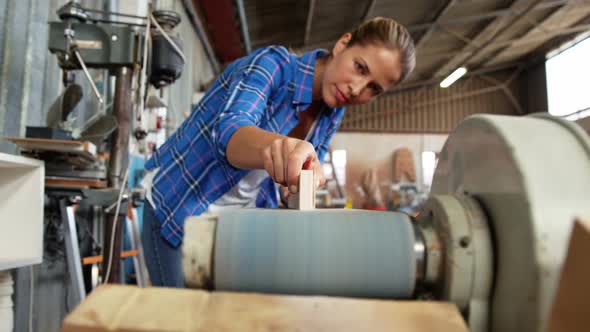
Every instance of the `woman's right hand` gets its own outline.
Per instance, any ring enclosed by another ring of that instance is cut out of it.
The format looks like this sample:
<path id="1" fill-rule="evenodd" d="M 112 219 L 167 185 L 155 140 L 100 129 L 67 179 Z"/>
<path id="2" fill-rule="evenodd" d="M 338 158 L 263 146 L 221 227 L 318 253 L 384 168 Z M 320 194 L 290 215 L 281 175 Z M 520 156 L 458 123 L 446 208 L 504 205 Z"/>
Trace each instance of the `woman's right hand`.
<path id="1" fill-rule="evenodd" d="M 265 169 L 276 183 L 278 183 L 289 188 L 290 193 L 297 193 L 299 176 L 303 168 L 314 170 L 315 183 L 316 187 L 325 183 L 325 179 L 322 166 L 319 161 L 313 145 L 306 141 L 289 137 L 282 137 L 274 140 L 261 151 Z"/>

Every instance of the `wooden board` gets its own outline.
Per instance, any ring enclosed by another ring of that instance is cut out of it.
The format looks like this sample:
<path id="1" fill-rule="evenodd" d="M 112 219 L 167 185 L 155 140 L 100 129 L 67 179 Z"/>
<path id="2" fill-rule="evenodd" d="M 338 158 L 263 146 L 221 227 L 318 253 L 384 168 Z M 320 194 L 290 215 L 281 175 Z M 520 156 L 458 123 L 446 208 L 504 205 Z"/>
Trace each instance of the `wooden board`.
<path id="1" fill-rule="evenodd" d="M 267 295 L 248 293 L 230 293 L 154 287 L 140 288 L 134 286 L 112 285 L 104 285 L 99 287 L 64 319 L 61 332 L 100 332 L 195 331 L 340 331 L 402 331 L 406 332 L 445 331 L 468 331 L 465 323 L 454 304 L 441 302 L 409 301 L 395 301 L 318 297 Z"/>
<path id="2" fill-rule="evenodd" d="M 314 174 L 313 170 L 302 170 L 299 179 L 299 190 L 297 194 L 290 194 L 288 198 L 288 207 L 292 209 L 305 210 L 310 210 L 315 209 L 315 193 Z"/>
<path id="3" fill-rule="evenodd" d="M 96 158 L 97 152 L 96 146 L 92 143 L 87 141 L 59 140 L 53 139 L 25 138 L 13 137 L 3 137 L 3 139 L 12 142 L 24 150 L 31 151 L 52 151 L 76 154 L 79 154 L 89 158 Z"/>
<path id="4" fill-rule="evenodd" d="M 567 256 L 561 272 L 560 280 L 555 298 L 548 325 L 547 331 L 552 332 L 581 332 L 590 330 L 590 306 L 588 303 L 590 296 L 590 267 L 588 257 L 588 253 L 590 253 L 590 220 L 584 221 L 579 219 L 575 223 L 570 240 Z"/>
<path id="5" fill-rule="evenodd" d="M 80 178 L 53 177 L 52 177 L 45 177 L 45 186 L 53 188 L 98 188 L 102 189 L 107 187 L 107 181 L 105 180 L 88 179 Z"/>

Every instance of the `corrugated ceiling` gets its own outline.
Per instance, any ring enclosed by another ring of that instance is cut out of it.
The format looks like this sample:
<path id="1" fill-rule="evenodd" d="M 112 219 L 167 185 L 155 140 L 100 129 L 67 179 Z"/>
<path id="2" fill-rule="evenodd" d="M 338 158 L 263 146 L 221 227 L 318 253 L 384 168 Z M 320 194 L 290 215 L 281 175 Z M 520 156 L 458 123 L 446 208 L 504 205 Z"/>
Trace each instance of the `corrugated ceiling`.
<path id="1" fill-rule="evenodd" d="M 417 68 L 407 83 L 417 82 L 446 75 L 459 66 L 467 66 L 470 70 L 474 70 L 518 61 L 537 51 L 545 44 L 554 38 L 590 29 L 581 22 L 590 16 L 590 0 L 404 0 L 309 0 L 305 1 L 289 0 L 237 0 L 236 4 L 242 3 L 252 49 L 272 44 L 284 45 L 295 49 L 306 50 L 318 47 L 330 48 L 339 36 L 366 18 L 381 16 L 393 17 L 410 30 L 418 46 Z M 237 5 L 236 7 L 236 29 L 240 29 Z"/>

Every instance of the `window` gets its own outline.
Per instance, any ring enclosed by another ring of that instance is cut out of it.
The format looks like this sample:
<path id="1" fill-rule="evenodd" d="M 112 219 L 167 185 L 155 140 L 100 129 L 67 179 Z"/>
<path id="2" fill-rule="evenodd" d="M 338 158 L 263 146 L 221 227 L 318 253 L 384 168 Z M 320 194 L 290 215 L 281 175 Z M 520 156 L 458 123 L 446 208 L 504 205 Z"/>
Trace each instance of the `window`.
<path id="1" fill-rule="evenodd" d="M 332 153 L 333 162 L 335 175 L 340 185 L 343 186 L 345 185 L 346 177 L 346 150 L 334 150 Z M 325 161 L 323 165 L 324 169 L 324 174 L 326 179 L 330 179 L 334 177 L 333 171 L 330 163 L 329 162 L 330 155 L 328 154 L 325 159 Z"/>
<path id="2" fill-rule="evenodd" d="M 590 60 L 590 39 L 587 34 L 564 45 L 555 51 L 548 54 L 548 59 L 546 63 L 547 92 L 549 113 L 556 116 L 560 116 L 572 120 L 576 120 L 590 115 Z"/>
<path id="3" fill-rule="evenodd" d="M 429 151 L 423 151 L 422 154 L 422 161 L 423 179 L 423 183 L 426 189 L 425 191 L 430 189 L 432 182 L 434 173 L 436 166 L 436 156 L 435 152 Z"/>

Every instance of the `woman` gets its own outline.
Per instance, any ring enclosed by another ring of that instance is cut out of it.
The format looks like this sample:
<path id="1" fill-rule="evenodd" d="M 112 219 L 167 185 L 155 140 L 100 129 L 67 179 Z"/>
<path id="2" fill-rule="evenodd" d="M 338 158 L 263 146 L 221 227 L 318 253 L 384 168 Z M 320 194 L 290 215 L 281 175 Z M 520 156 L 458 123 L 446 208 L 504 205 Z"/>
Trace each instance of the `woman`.
<path id="1" fill-rule="evenodd" d="M 142 237 L 149 274 L 153 285 L 183 287 L 181 246 L 184 221 L 186 217 L 233 207 L 276 207 L 278 202 L 276 182 L 292 193 L 297 193 L 297 179 L 304 164 L 316 173 L 316 186 L 325 182 L 321 164 L 333 135 L 339 126 L 344 114 L 344 106 L 367 103 L 405 79 L 415 67 L 415 53 L 413 41 L 407 30 L 392 19 L 378 17 L 363 23 L 352 32 L 346 33 L 337 41 L 330 53 L 323 50 L 316 50 L 297 56 L 283 47 L 273 46 L 262 48 L 234 62 L 222 73 L 182 125 L 154 154 L 146 164 L 147 196 L 149 203 L 145 206 Z"/>

